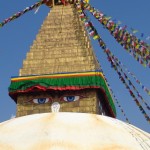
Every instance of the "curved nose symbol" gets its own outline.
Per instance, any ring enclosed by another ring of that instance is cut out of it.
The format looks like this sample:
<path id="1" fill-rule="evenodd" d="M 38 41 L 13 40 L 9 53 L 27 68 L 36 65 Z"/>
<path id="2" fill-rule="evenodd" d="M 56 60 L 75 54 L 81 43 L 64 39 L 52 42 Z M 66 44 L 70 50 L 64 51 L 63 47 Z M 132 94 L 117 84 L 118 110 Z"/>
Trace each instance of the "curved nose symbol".
<path id="1" fill-rule="evenodd" d="M 60 106 L 61 105 L 57 102 L 53 102 L 55 103 L 52 103 L 51 107 L 51 111 L 54 112 L 59 112 Z"/>

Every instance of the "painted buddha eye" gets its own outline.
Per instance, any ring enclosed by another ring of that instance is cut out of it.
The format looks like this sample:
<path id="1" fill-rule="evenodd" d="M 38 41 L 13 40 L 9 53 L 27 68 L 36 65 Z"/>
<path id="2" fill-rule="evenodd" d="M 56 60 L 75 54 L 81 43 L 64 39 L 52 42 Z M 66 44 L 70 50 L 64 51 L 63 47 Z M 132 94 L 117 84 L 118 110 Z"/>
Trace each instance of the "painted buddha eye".
<path id="1" fill-rule="evenodd" d="M 71 102 L 76 101 L 80 99 L 80 96 L 64 96 L 63 99 L 64 101 Z"/>
<path id="2" fill-rule="evenodd" d="M 33 102 L 37 104 L 44 104 L 49 102 L 51 100 L 48 98 L 40 98 L 36 99 L 33 99 Z"/>

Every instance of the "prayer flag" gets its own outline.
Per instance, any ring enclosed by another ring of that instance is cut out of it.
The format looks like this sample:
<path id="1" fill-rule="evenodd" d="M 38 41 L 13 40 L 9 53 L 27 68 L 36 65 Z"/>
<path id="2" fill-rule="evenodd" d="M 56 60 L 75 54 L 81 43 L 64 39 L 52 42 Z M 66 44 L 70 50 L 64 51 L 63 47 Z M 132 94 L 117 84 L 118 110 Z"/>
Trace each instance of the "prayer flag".
<path id="1" fill-rule="evenodd" d="M 89 3 L 89 0 L 83 0 L 87 3 Z"/>
<path id="2" fill-rule="evenodd" d="M 93 38 L 95 40 L 99 39 L 100 38 L 99 35 L 94 35 Z"/>

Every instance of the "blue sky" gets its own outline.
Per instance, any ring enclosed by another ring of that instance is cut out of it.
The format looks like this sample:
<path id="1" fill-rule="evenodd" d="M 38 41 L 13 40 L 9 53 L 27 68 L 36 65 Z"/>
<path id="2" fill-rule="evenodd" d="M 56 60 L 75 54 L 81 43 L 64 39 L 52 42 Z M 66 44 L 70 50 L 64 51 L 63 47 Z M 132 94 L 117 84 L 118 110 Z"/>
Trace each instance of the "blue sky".
<path id="1" fill-rule="evenodd" d="M 0 122 L 7 120 L 13 115 L 15 115 L 16 109 L 16 105 L 11 99 L 8 95 L 8 88 L 10 84 L 10 80 L 11 76 L 16 76 L 19 74 L 19 70 L 22 66 L 22 63 L 26 56 L 26 54 L 29 50 L 44 19 L 49 11 L 49 8 L 43 5 L 40 8 L 36 16 L 32 10 L 21 17 L 5 25 L 4 27 L 0 28 L 0 69 L 1 67 L 0 76 Z M 124 1 L 116 0 L 111 1 L 109 0 L 91 0 L 91 5 L 100 10 L 105 14 L 111 17 L 122 22 L 122 26 L 126 25 L 128 26 L 127 30 L 131 32 L 130 28 L 134 28 L 140 31 L 136 34 L 140 39 L 140 34 L 144 32 L 143 40 L 150 44 L 150 40 L 146 40 L 146 37 L 150 36 L 150 16 L 149 18 L 150 10 L 150 0 L 144 0 L 144 2 L 140 0 L 128 0 Z M 117 73 L 112 69 L 100 47 L 98 46 L 97 41 L 92 41 L 92 44 L 98 59 L 100 63 L 114 93 L 118 100 L 122 106 L 130 122 L 134 125 L 150 133 L 150 127 L 131 97 L 125 87 L 118 78 Z M 145 68 L 135 61 L 133 57 L 128 54 L 114 39 L 107 30 L 102 27 L 92 16 L 90 16 L 91 20 L 101 36 L 115 56 L 119 58 L 123 64 L 125 64 L 130 71 L 134 73 L 139 80 L 147 87 L 150 88 L 150 68 Z M 34 0 L 23 0 L 19 3 L 18 0 L 8 1 L 0 1 L 0 22 L 7 18 L 11 16 L 15 13 L 22 10 L 26 7 L 31 5 L 38 1 Z M 145 100 L 146 102 L 150 104 L 150 97 L 146 93 L 141 90 L 141 87 L 132 80 L 135 85 Z M 117 118 L 124 121 L 125 120 L 121 113 L 120 114 L 120 110 L 116 105 L 118 117 Z M 147 114 L 150 114 L 147 110 Z"/>

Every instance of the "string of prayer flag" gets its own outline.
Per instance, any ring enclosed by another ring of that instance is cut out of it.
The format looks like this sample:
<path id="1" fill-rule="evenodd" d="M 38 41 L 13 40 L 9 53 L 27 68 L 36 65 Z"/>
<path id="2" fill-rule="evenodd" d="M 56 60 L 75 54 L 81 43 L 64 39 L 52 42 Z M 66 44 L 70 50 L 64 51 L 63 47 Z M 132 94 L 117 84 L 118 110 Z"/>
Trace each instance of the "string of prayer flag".
<path id="1" fill-rule="evenodd" d="M 1 22 L 0 23 L 0 29 L 2 27 L 9 22 L 10 22 L 18 18 L 29 11 L 39 7 L 41 5 L 49 1 L 50 0 L 44 0 L 40 1 L 34 4 L 29 7 L 27 7 L 23 10 L 16 13 L 10 17 Z"/>
<path id="2" fill-rule="evenodd" d="M 95 35 L 99 37 L 100 38 L 97 38 L 98 41 L 100 46 L 104 51 L 107 55 L 107 57 L 113 68 L 117 73 L 119 76 L 119 78 L 124 85 L 125 85 L 126 89 L 128 89 L 129 92 L 134 101 L 138 107 L 139 109 L 142 113 L 147 121 L 150 123 L 150 117 L 149 117 L 144 109 L 134 94 L 130 88 L 121 74 L 122 73 L 118 71 L 117 65 L 115 65 L 115 63 L 109 54 L 108 51 L 110 51 L 106 46 L 106 45 L 102 39 L 101 38 L 97 31 L 91 22 L 91 21 L 88 20 L 87 18 L 88 18 L 84 12 L 84 11 L 80 3 L 75 4 L 77 5 L 77 9 L 79 13 L 79 15 L 81 19 L 84 23 L 86 22 L 85 26 L 86 25 L 87 28 L 86 28 L 88 32 L 89 33 L 93 31 L 93 34 L 91 34 L 92 39 Z M 81 17 L 80 13 L 81 15 L 82 13 L 82 18 Z M 83 17 L 85 19 L 82 19 Z"/>
<path id="3" fill-rule="evenodd" d="M 130 72 L 128 68 L 116 57 L 110 52 L 112 57 L 113 57 L 113 58 L 119 65 L 123 67 L 126 72 L 133 77 L 133 78 L 136 82 L 137 83 L 138 83 L 147 94 L 150 95 L 150 90 L 145 86 L 140 82 L 142 81 L 139 81 L 134 73 Z"/>
<path id="4" fill-rule="evenodd" d="M 90 5 L 91 4 L 85 3 L 83 0 L 82 6 L 84 9 L 89 11 L 106 29 L 108 29 L 111 34 L 122 47 L 129 52 L 131 56 L 132 56 L 141 64 L 145 67 L 147 66 L 150 67 L 150 48 L 148 44 L 143 41 L 139 39 L 133 34 L 129 33 L 126 29 L 126 25 L 125 27 L 122 27 L 114 22 L 114 21 L 110 19 L 112 18 L 105 15 L 100 11 L 99 11 Z"/>
<path id="5" fill-rule="evenodd" d="M 106 49 L 105 53 L 106 52 L 108 59 L 111 64 L 112 68 L 116 71 L 119 76 L 119 78 L 124 85 L 125 85 L 126 89 L 128 89 L 129 92 L 134 101 L 139 108 L 139 109 L 149 123 L 150 123 L 150 117 L 149 117 L 144 109 L 136 97 L 133 92 L 130 88 L 128 84 L 126 82 L 124 78 L 121 73 L 120 71 L 119 73 L 119 71 L 116 64 L 114 62 L 112 58 L 107 51 Z"/>
<path id="6" fill-rule="evenodd" d="M 104 76 L 108 86 L 110 90 L 112 95 L 114 98 L 116 104 L 120 110 L 125 119 L 127 123 L 130 123 L 128 118 L 127 118 L 126 114 L 123 109 L 117 98 L 114 93 L 106 77 L 104 73 L 103 74 Z"/>
<path id="7" fill-rule="evenodd" d="M 149 106 L 145 101 L 141 95 L 131 81 L 128 77 L 124 72 L 121 67 L 115 60 L 113 56 L 115 56 L 109 51 L 111 50 L 107 50 L 107 54 L 108 52 L 110 56 L 113 61 L 114 63 L 115 61 L 115 66 L 117 66 L 122 74 L 124 75 L 125 79 L 129 82 L 129 86 L 133 86 L 132 87 L 137 94 L 137 95 L 142 101 L 145 105 L 148 110 L 150 110 L 150 107 Z"/>

